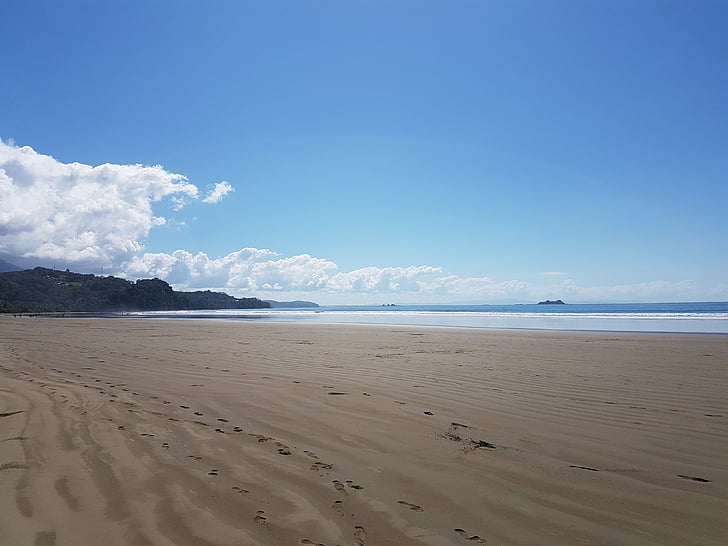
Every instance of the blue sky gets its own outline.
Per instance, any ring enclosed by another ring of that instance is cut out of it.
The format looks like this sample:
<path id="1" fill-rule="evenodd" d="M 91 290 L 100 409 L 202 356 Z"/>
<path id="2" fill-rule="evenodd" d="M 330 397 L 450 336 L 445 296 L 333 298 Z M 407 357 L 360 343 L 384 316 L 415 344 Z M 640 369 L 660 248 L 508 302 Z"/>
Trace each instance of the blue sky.
<path id="1" fill-rule="evenodd" d="M 517 302 L 560 297 L 568 301 L 728 300 L 728 148 L 728 4 L 721 1 L 493 1 L 51 2 L 6 0 L 0 9 L 3 83 L 0 89 L 0 256 L 12 262 L 139 277 L 158 276 L 183 289 L 207 288 L 274 299 L 308 299 L 324 303 Z"/>

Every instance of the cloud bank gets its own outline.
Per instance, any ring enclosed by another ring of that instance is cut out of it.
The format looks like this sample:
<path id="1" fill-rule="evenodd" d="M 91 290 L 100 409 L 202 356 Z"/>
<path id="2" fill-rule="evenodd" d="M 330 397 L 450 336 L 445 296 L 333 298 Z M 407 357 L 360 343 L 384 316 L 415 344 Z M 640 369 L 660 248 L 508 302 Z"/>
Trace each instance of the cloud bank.
<path id="1" fill-rule="evenodd" d="M 255 296 L 268 299 L 309 299 L 323 303 L 385 303 L 524 302 L 560 298 L 570 301 L 684 301 L 709 298 L 724 299 L 728 287 L 715 287 L 712 292 L 701 291 L 690 281 L 674 282 L 662 281 L 618 286 L 580 287 L 563 272 L 543 272 L 540 285 L 517 280 L 496 281 L 487 277 L 460 277 L 428 264 L 403 267 L 367 267 L 343 272 L 335 262 L 306 254 L 282 256 L 269 249 L 245 248 L 218 258 L 181 249 L 170 253 L 149 253 L 144 251 L 143 241 L 153 229 L 166 223 L 166 218 L 154 215 L 153 205 L 166 199 L 177 210 L 196 200 L 209 204 L 219 203 L 234 188 L 226 181 L 218 183 L 201 200 L 199 189 L 182 175 L 169 172 L 160 166 L 104 164 L 96 167 L 78 163 L 65 164 L 27 147 L 18 147 L 0 140 L 0 256 L 24 260 L 20 265 L 52 265 L 56 262 L 79 271 L 97 271 L 102 268 L 108 273 L 132 279 L 158 277 L 183 290 L 207 289 L 223 291 L 236 296 Z"/>
<path id="2" fill-rule="evenodd" d="M 40 154 L 30 147 L 18 147 L 0 140 L 0 254 L 44 261 L 57 260 L 78 266 L 95 267 L 111 267 L 130 261 L 143 250 L 142 241 L 154 227 L 166 223 L 166 218 L 153 215 L 152 203 L 168 198 L 177 210 L 198 197 L 199 190 L 182 175 L 171 173 L 159 166 L 105 164 L 96 167 L 79 163 L 64 164 L 47 155 Z M 220 182 L 202 202 L 217 203 L 233 188 L 228 182 Z"/>
<path id="3" fill-rule="evenodd" d="M 193 254 L 182 249 L 172 253 L 144 253 L 134 258 L 120 274 L 134 278 L 157 277 L 165 279 L 179 289 L 186 290 L 208 289 L 226 292 L 238 296 L 256 296 L 267 299 L 310 299 L 323 303 L 383 303 L 395 300 L 401 303 L 512 302 L 531 302 L 551 298 L 561 298 L 570 301 L 684 301 L 695 299 L 699 293 L 698 287 L 689 281 L 676 282 L 662 281 L 624 285 L 583 287 L 568 279 L 552 284 L 535 284 L 517 280 L 495 281 L 487 277 L 464 277 L 445 273 L 441 268 L 426 265 L 403 267 L 369 267 L 343 272 L 334 262 L 305 254 L 289 257 L 279 257 L 275 252 L 265 249 L 245 248 L 214 260 L 204 253 Z"/>

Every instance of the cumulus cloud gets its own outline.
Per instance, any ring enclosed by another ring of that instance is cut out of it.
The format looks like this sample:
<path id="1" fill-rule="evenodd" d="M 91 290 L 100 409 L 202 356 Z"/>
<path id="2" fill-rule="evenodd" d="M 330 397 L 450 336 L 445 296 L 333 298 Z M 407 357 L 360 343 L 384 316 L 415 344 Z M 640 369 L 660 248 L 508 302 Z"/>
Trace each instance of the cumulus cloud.
<path id="1" fill-rule="evenodd" d="M 169 198 L 177 210 L 188 202 L 198 198 L 199 189 L 180 174 L 171 173 L 159 166 L 105 164 L 96 167 L 79 163 L 65 164 L 47 155 L 40 154 L 30 147 L 19 147 L 0 141 L 0 254 L 44 260 L 60 260 L 65 265 L 110 266 L 128 262 L 143 250 L 142 241 L 155 226 L 163 225 L 167 219 L 154 215 L 151 204 Z M 226 181 L 217 185 L 203 202 L 216 202 L 233 189 Z"/>
<path id="2" fill-rule="evenodd" d="M 209 193 L 202 201 L 205 203 L 217 203 L 221 201 L 225 195 L 235 190 L 227 181 L 223 181 L 215 185 L 215 186 Z"/>
<path id="3" fill-rule="evenodd" d="M 338 268 L 333 262 L 303 254 L 291 257 L 277 258 L 277 253 L 266 249 L 244 248 L 220 258 L 213 259 L 204 253 L 192 254 L 184 250 L 178 250 L 170 254 L 162 253 L 144 253 L 134 258 L 118 273 L 123 276 L 140 278 L 157 276 L 166 280 L 179 288 L 190 289 L 208 289 L 221 290 L 236 294 L 253 293 L 261 291 L 312 291 L 325 288 Z"/>
<path id="4" fill-rule="evenodd" d="M 337 269 L 337 265 L 325 259 L 311 257 L 307 254 L 275 260 L 268 260 L 254 264 L 247 272 L 240 272 L 248 278 L 249 287 L 256 289 L 273 290 L 302 291 L 306 292 L 324 289 L 328 286 L 331 274 Z"/>
<path id="5" fill-rule="evenodd" d="M 418 292 L 429 282 L 433 282 L 437 276 L 442 274 L 441 269 L 429 266 L 411 266 L 406 268 L 396 267 L 389 267 L 385 268 L 369 267 L 335 275 L 330 281 L 327 286 L 330 290 L 342 292 L 359 292 L 363 293 L 376 292 L 391 292 L 395 293 Z"/>
<path id="6" fill-rule="evenodd" d="M 123 276 L 133 278 L 142 278 L 157 277 L 165 280 L 176 286 L 191 289 L 215 289 L 224 290 L 239 286 L 244 289 L 251 282 L 245 278 L 253 265 L 265 259 L 275 256 L 274 252 L 265 249 L 245 248 L 218 259 L 212 259 L 206 254 L 201 252 L 194 254 L 184 250 L 178 250 L 170 254 L 164 253 L 145 253 L 135 257 L 118 273 Z"/>

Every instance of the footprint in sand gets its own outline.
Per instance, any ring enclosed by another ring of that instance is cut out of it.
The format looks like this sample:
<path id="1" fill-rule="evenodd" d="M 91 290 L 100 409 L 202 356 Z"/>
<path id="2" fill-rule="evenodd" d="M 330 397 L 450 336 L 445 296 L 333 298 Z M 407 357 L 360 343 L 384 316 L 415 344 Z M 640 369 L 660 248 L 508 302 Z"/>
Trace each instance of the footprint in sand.
<path id="1" fill-rule="evenodd" d="M 343 483 L 337 480 L 333 480 L 332 482 L 337 491 L 344 492 L 342 493 L 347 494 L 345 490 L 345 487 Z"/>
<path id="2" fill-rule="evenodd" d="M 460 528 L 455 528 L 454 531 L 467 540 L 472 541 L 478 543 L 486 543 L 486 540 L 482 538 L 477 535 L 472 535 L 468 536 L 468 534 L 464 529 Z"/>
<path id="3" fill-rule="evenodd" d="M 354 484 L 352 480 L 346 480 L 346 482 L 345 482 L 347 486 L 353 489 L 359 490 L 364 489 L 364 487 L 360 485 L 356 484 Z"/>
<path id="4" fill-rule="evenodd" d="M 314 542 L 306 538 L 304 538 L 299 541 L 300 544 L 305 545 L 324 546 L 326 546 L 322 543 L 320 543 Z"/>
<path id="5" fill-rule="evenodd" d="M 194 415 L 200 416 L 205 415 L 201 412 L 198 411 L 194 412 Z"/>
<path id="6" fill-rule="evenodd" d="M 241 488 L 237 486 L 233 486 L 232 489 L 233 490 L 237 492 L 239 494 L 245 494 L 245 495 L 249 494 L 249 490 Z"/>
<path id="7" fill-rule="evenodd" d="M 181 405 L 179 407 L 186 410 L 189 410 L 190 408 L 189 406 Z"/>
<path id="8" fill-rule="evenodd" d="M 168 449 L 170 447 L 169 444 L 170 443 L 165 442 L 163 443 L 162 443 L 161 447 L 165 449 Z"/>
<path id="9" fill-rule="evenodd" d="M 338 500 L 333 503 L 332 507 L 339 515 L 343 517 L 344 515 L 343 505 L 342 501 Z"/>
<path id="10" fill-rule="evenodd" d="M 318 459 L 319 457 L 314 453 L 310 451 L 306 450 L 302 451 L 308 456 L 314 459 Z"/>
<path id="11" fill-rule="evenodd" d="M 217 428 L 216 427 L 215 432 L 222 433 L 224 434 L 225 433 L 224 430 L 220 429 L 221 428 Z"/>
<path id="12" fill-rule="evenodd" d="M 217 418 L 217 421 L 225 423 L 229 422 L 229 420 L 224 418 Z"/>
<path id="13" fill-rule="evenodd" d="M 291 451 L 287 449 L 281 448 L 280 448 L 277 450 L 280 455 L 286 455 L 284 456 L 291 455 Z"/>
<path id="14" fill-rule="evenodd" d="M 407 502 L 408 501 L 399 500 L 398 503 L 408 507 L 410 510 L 419 512 L 423 512 L 424 510 L 421 506 Z"/>
<path id="15" fill-rule="evenodd" d="M 328 471 L 333 469 L 333 464 L 331 464 L 320 462 L 316 462 L 311 465 L 310 470 L 320 472 Z"/>
<path id="16" fill-rule="evenodd" d="M 255 512 L 257 513 L 253 519 L 254 522 L 261 524 L 263 524 L 267 522 L 267 518 L 263 515 L 266 513 L 262 510 L 259 510 Z"/>
<path id="17" fill-rule="evenodd" d="M 364 546 L 367 533 L 364 527 L 357 525 L 354 529 L 353 535 L 356 541 L 358 546 Z"/>
<path id="18" fill-rule="evenodd" d="M 213 476 L 218 476 L 218 472 L 220 472 L 216 469 L 210 469 L 212 470 L 208 471 L 208 475 Z"/>
<path id="19" fill-rule="evenodd" d="M 235 432 L 241 432 L 244 430 L 241 427 L 237 426 L 235 426 L 233 430 Z"/>

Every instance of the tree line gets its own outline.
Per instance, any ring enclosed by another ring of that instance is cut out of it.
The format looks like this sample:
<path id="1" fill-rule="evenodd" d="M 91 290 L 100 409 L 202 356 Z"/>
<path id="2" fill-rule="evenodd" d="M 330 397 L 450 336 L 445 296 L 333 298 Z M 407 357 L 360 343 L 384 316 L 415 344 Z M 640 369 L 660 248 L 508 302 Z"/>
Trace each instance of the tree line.
<path id="1" fill-rule="evenodd" d="M 157 278 L 131 281 L 111 276 L 99 276 L 37 267 L 29 270 L 0 273 L 0 312 L 11 313 L 84 312 L 115 312 L 220 309 L 242 309 L 267 308 L 271 305 L 257 298 L 236 298 L 221 292 L 203 291 L 188 292 L 174 291 L 168 283 Z"/>

